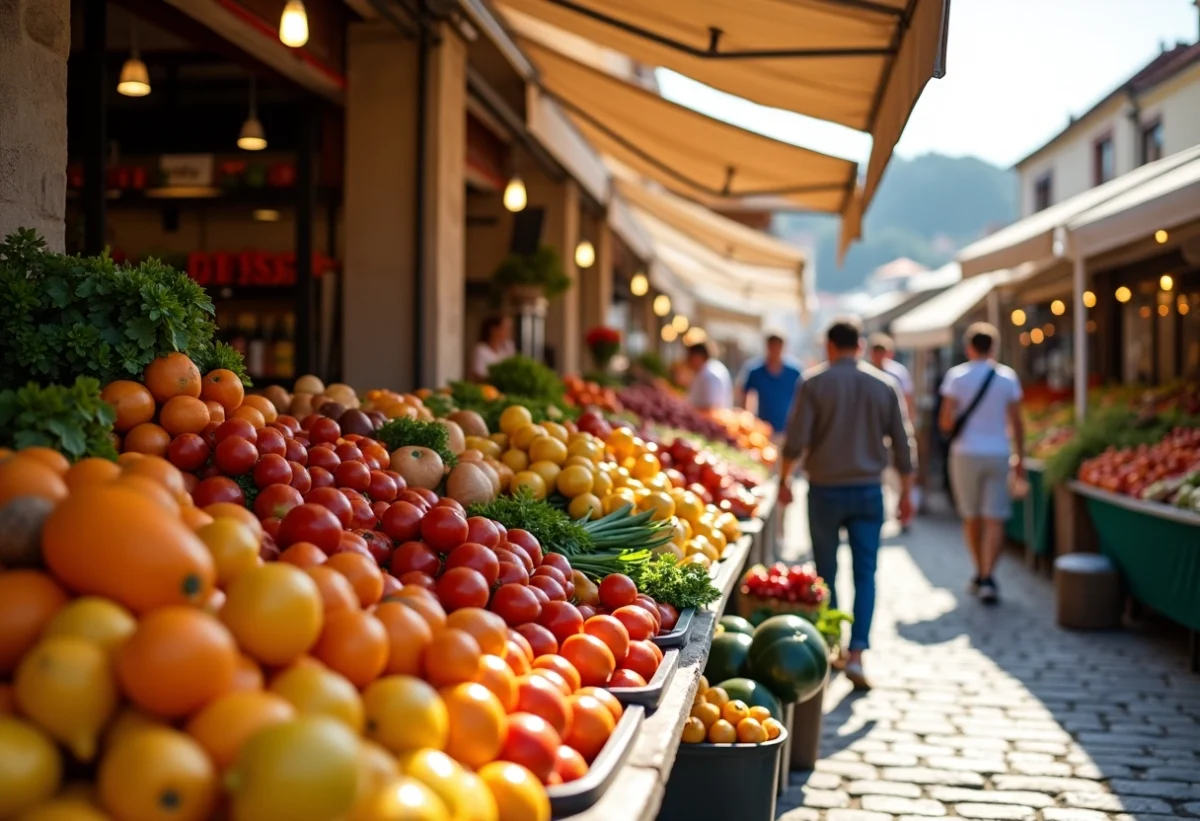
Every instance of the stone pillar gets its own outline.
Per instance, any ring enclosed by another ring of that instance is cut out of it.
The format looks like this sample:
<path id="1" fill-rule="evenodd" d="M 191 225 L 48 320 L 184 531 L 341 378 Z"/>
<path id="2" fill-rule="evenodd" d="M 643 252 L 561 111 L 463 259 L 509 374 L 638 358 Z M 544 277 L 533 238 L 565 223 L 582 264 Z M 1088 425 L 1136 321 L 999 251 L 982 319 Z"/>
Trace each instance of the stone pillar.
<path id="1" fill-rule="evenodd" d="M 63 251 L 67 153 L 66 94 L 66 62 L 70 47 L 70 0 L 4 0 L 0 5 L 0 238 L 21 227 L 35 229 L 53 250 Z"/>
<path id="2" fill-rule="evenodd" d="M 581 237 L 580 219 L 579 189 L 575 181 L 569 178 L 555 187 L 556 196 L 547 205 L 547 220 L 543 234 L 545 241 L 559 250 L 567 276 L 572 280 L 571 286 L 565 293 L 550 301 L 546 324 L 546 343 L 555 350 L 555 364 L 559 374 L 578 373 L 580 369 L 580 351 L 583 331 L 580 326 L 581 277 L 589 272 L 579 270 L 575 263 L 575 249 Z M 550 220 L 550 211 L 558 210 L 558 220 Z"/>
<path id="3" fill-rule="evenodd" d="M 614 275 L 614 242 L 612 232 L 606 219 L 592 220 L 594 240 L 596 251 L 596 262 L 591 269 L 580 273 L 582 294 L 581 307 L 583 333 L 594 326 L 607 324 L 609 309 L 612 303 Z"/>

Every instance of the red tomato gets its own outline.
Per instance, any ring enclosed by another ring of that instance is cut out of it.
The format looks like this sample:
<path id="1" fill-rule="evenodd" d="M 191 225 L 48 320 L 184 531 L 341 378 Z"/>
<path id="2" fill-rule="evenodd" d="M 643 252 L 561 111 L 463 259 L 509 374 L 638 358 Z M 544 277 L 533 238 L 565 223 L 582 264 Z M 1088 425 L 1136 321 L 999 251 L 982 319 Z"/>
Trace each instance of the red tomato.
<path id="1" fill-rule="evenodd" d="M 271 454 L 285 456 L 287 452 L 286 439 L 283 433 L 273 428 L 265 427 L 257 431 L 256 447 L 261 455 Z"/>
<path id="2" fill-rule="evenodd" d="M 341 462 L 340 458 L 334 452 L 331 448 L 323 447 L 311 447 L 308 452 L 308 459 L 307 464 L 309 468 L 318 467 L 324 468 L 332 473 Z"/>
<path id="3" fill-rule="evenodd" d="M 390 477 L 391 477 L 396 483 L 398 494 L 407 490 L 407 483 L 403 477 L 398 472 L 385 468 L 381 471 Z"/>
<path id="4" fill-rule="evenodd" d="M 340 538 L 339 549 L 335 552 L 357 552 L 369 556 L 370 554 L 366 540 L 360 535 L 350 531 L 343 531 Z"/>
<path id="5" fill-rule="evenodd" d="M 346 487 L 337 487 L 338 492 L 345 496 L 347 500 L 352 503 L 356 500 L 366 501 L 366 500 L 362 492 Z"/>
<path id="6" fill-rule="evenodd" d="M 253 471 L 253 479 L 257 487 L 261 489 L 274 484 L 290 484 L 293 475 L 291 467 L 284 457 L 273 452 L 260 457 Z"/>
<path id="7" fill-rule="evenodd" d="M 432 490 L 425 488 L 412 488 L 411 491 L 415 493 L 423 499 L 428 507 L 432 507 L 436 505 L 441 498 Z"/>
<path id="8" fill-rule="evenodd" d="M 579 604 L 577 607 L 585 621 L 597 615 L 596 609 L 592 605 L 584 604 Z"/>
<path id="9" fill-rule="evenodd" d="M 502 584 L 493 594 L 489 609 L 503 618 L 508 625 L 517 626 L 537 621 L 542 608 L 536 597 L 525 585 L 515 584 Z"/>
<path id="10" fill-rule="evenodd" d="M 210 447 L 201 435 L 193 433 L 184 433 L 174 438 L 168 446 L 167 455 L 168 460 L 182 471 L 194 471 L 202 467 L 207 461 L 210 454 Z"/>
<path id="11" fill-rule="evenodd" d="M 431 591 L 435 591 L 436 581 L 431 575 L 415 571 L 410 571 L 400 576 L 400 581 L 406 586 L 415 586 L 424 588 Z"/>
<path id="12" fill-rule="evenodd" d="M 422 541 L 407 541 L 396 547 L 391 556 L 390 567 L 392 574 L 402 578 L 409 572 L 420 572 L 434 578 L 441 570 L 441 561 L 436 552 Z"/>
<path id="13" fill-rule="evenodd" d="M 289 484 L 300 492 L 302 495 L 312 489 L 312 480 L 308 470 L 302 463 L 295 461 L 289 461 L 289 465 L 292 475 Z"/>
<path id="14" fill-rule="evenodd" d="M 539 656 L 558 653 L 558 641 L 550 630 L 540 624 L 532 623 L 526 623 L 515 628 L 516 632 L 523 638 L 532 650 L 531 660 Z"/>
<path id="15" fill-rule="evenodd" d="M 273 517 L 261 521 L 261 525 L 265 534 L 276 540 L 278 539 L 278 534 L 281 523 L 281 519 Z"/>
<path id="16" fill-rule="evenodd" d="M 382 600 L 386 600 L 390 596 L 394 595 L 403 588 L 403 584 L 395 577 L 389 574 L 385 573 L 383 579 L 384 582 Z"/>
<path id="17" fill-rule="evenodd" d="M 291 431 L 293 435 L 300 431 L 300 423 L 294 416 L 287 414 L 280 414 L 276 419 L 276 423 L 286 426 Z"/>
<path id="18" fill-rule="evenodd" d="M 305 503 L 314 504 L 323 506 L 336 516 L 343 528 L 351 528 L 353 513 L 349 499 L 335 488 L 331 487 L 317 487 L 305 494 Z"/>
<path id="19" fill-rule="evenodd" d="M 356 533 L 363 538 L 372 557 L 380 567 L 387 567 L 393 550 L 393 543 L 386 535 L 372 530 L 357 530 Z"/>
<path id="20" fill-rule="evenodd" d="M 359 462 L 363 461 L 363 453 L 357 445 L 350 442 L 345 442 L 335 447 L 335 452 L 340 459 L 344 462 L 350 461 Z"/>
<path id="21" fill-rule="evenodd" d="M 254 511 L 260 520 L 270 518 L 283 518 L 291 509 L 305 503 L 299 491 L 289 485 L 277 483 L 263 487 L 254 501 Z"/>
<path id="22" fill-rule="evenodd" d="M 660 616 L 660 630 L 663 632 L 671 632 L 675 627 L 678 621 L 679 615 L 678 611 L 674 606 L 664 603 L 658 603 L 657 606 Z"/>
<path id="23" fill-rule="evenodd" d="M 313 423 L 322 417 L 316 413 L 310 413 L 302 418 L 300 421 L 301 430 L 306 433 L 310 432 Z"/>
<path id="24" fill-rule="evenodd" d="M 560 645 L 570 636 L 583 632 L 583 619 L 577 608 L 568 602 L 558 601 L 551 601 L 542 606 L 542 611 L 537 620 L 538 624 L 548 629 Z"/>
<path id="25" fill-rule="evenodd" d="M 632 670 L 624 668 L 619 668 L 613 672 L 608 683 L 608 688 L 619 688 L 644 687 L 647 683 L 646 679 L 636 672 Z"/>
<path id="26" fill-rule="evenodd" d="M 285 443 L 286 450 L 285 457 L 291 462 L 295 462 L 301 465 L 306 465 L 308 460 L 308 451 L 304 444 L 295 439 L 288 439 Z"/>
<path id="27" fill-rule="evenodd" d="M 517 683 L 517 706 L 515 712 L 537 715 L 551 725 L 558 734 L 562 735 L 567 731 L 571 716 L 566 696 L 549 678 L 533 674 L 522 676 Z"/>
<path id="28" fill-rule="evenodd" d="M 639 594 L 633 605 L 644 609 L 651 617 L 655 623 L 655 627 L 656 633 L 661 626 L 661 615 L 659 611 L 657 603 L 651 598 L 644 594 Z"/>
<path id="29" fill-rule="evenodd" d="M 531 662 L 535 657 L 531 646 L 528 640 L 516 629 L 510 627 L 508 631 L 509 647 L 509 653 L 512 653 L 514 647 L 527 662 Z"/>
<path id="30" fill-rule="evenodd" d="M 620 667 L 635 672 L 648 682 L 652 679 L 659 663 L 659 659 L 650 646 L 649 642 L 635 641 L 630 643 L 629 648 L 624 659 L 620 663 Z"/>
<path id="31" fill-rule="evenodd" d="M 436 581 L 435 591 L 440 602 L 447 612 L 467 607 L 483 608 L 487 605 L 489 596 L 489 587 L 482 574 L 475 570 L 465 567 L 456 567 L 445 572 Z"/>
<path id="32" fill-rule="evenodd" d="M 549 576 L 534 576 L 530 578 L 530 585 L 537 588 L 541 589 L 551 601 L 559 601 L 561 602 L 566 600 L 566 594 L 563 586 Z"/>
<path id="33" fill-rule="evenodd" d="M 616 661 L 609 647 L 597 637 L 585 634 L 569 635 L 561 644 L 559 654 L 572 664 L 579 673 L 583 686 L 602 686 L 606 684 L 616 668 Z"/>
<path id="34" fill-rule="evenodd" d="M 465 518 L 466 514 L 465 509 L 461 503 L 454 499 L 447 497 L 440 497 L 434 503 L 434 507 L 447 507 L 453 509 Z"/>
<path id="35" fill-rule="evenodd" d="M 192 492 L 193 501 L 197 507 L 202 508 L 220 502 L 231 502 L 244 506 L 245 498 L 244 493 L 237 483 L 225 476 L 213 476 L 200 481 Z"/>
<path id="36" fill-rule="evenodd" d="M 624 625 L 632 641 L 638 641 L 645 640 L 656 634 L 657 630 L 654 620 L 644 608 L 634 605 L 630 605 L 615 609 L 611 615 Z"/>
<path id="37" fill-rule="evenodd" d="M 515 555 L 524 567 L 527 573 L 532 573 L 535 568 L 527 550 L 523 547 L 517 544 L 508 542 L 502 539 L 497 547 L 497 551 L 506 550 Z"/>
<path id="38" fill-rule="evenodd" d="M 337 422 L 330 418 L 326 417 L 320 417 L 314 420 L 309 430 L 310 439 L 313 443 L 328 442 L 332 443 L 337 441 L 341 436 L 341 430 Z"/>
<path id="39" fill-rule="evenodd" d="M 408 503 L 419 509 L 423 514 L 432 507 L 425 497 L 413 490 L 402 490 L 396 497 L 396 501 L 403 501 Z"/>
<path id="40" fill-rule="evenodd" d="M 496 583 L 499 573 L 499 561 L 494 552 L 482 544 L 467 542 L 456 547 L 447 554 L 445 564 L 446 569 L 458 567 L 468 567 L 481 573 L 490 587 Z"/>
<path id="41" fill-rule="evenodd" d="M 337 517 L 325 507 L 317 504 L 305 503 L 290 510 L 282 520 L 277 538 L 280 547 L 285 548 L 298 541 L 307 541 L 316 545 L 328 554 L 332 554 L 340 544 L 343 527 Z"/>
<path id="42" fill-rule="evenodd" d="M 610 574 L 601 581 L 599 587 L 599 595 L 601 603 L 611 611 L 634 603 L 638 594 L 636 585 L 630 577 L 624 574 Z"/>
<path id="43" fill-rule="evenodd" d="M 390 506 L 390 502 L 378 500 L 371 503 L 372 510 L 377 520 L 380 520 Z"/>
<path id="44" fill-rule="evenodd" d="M 532 533 L 522 529 L 511 529 L 502 537 L 510 543 L 521 546 L 529 556 L 534 566 L 541 566 L 543 554 L 540 543 Z"/>
<path id="45" fill-rule="evenodd" d="M 354 529 L 365 529 L 369 530 L 374 528 L 378 521 L 376 516 L 370 504 L 362 499 L 351 500 L 352 517 L 351 524 Z"/>
<path id="46" fill-rule="evenodd" d="M 516 713 L 509 716 L 507 735 L 498 759 L 520 764 L 525 767 L 544 784 L 553 772 L 558 748 L 561 744 L 561 737 L 543 718 L 527 713 Z"/>
<path id="47" fill-rule="evenodd" d="M 352 489 L 362 492 L 367 491 L 371 483 L 371 472 L 364 462 L 358 461 L 343 461 L 334 471 L 335 482 L 339 487 Z"/>
<path id="48" fill-rule="evenodd" d="M 253 443 L 257 440 L 257 431 L 249 421 L 241 418 L 233 418 L 221 423 L 215 430 L 213 436 L 214 443 L 218 444 L 229 437 L 239 437 Z"/>
<path id="49" fill-rule="evenodd" d="M 467 519 L 468 529 L 467 541 L 479 543 L 491 548 L 496 548 L 500 541 L 500 533 L 496 525 L 492 520 L 479 516 L 472 516 Z"/>
<path id="50" fill-rule="evenodd" d="M 570 579 L 573 569 L 566 557 L 561 554 L 550 552 L 541 557 L 534 557 L 535 564 L 541 565 L 548 565 L 559 570 L 563 574 L 566 579 Z"/>
<path id="51" fill-rule="evenodd" d="M 370 470 L 369 475 L 369 482 L 366 491 L 374 502 L 383 502 L 390 503 L 396 498 L 398 491 L 395 481 L 388 475 L 379 470 Z"/>
<path id="52" fill-rule="evenodd" d="M 323 487 L 333 487 L 334 483 L 334 479 L 333 475 L 328 469 L 318 466 L 310 466 L 307 468 L 310 478 L 311 489 Z"/>
<path id="53" fill-rule="evenodd" d="M 445 554 L 464 543 L 470 529 L 463 515 L 452 508 L 443 506 L 431 508 L 421 520 L 420 530 L 422 539 L 440 553 Z"/>
<path id="54" fill-rule="evenodd" d="M 558 748 L 556 754 L 554 772 L 560 778 L 563 783 L 569 783 L 580 779 L 587 773 L 588 765 L 581 754 L 571 747 L 564 744 Z"/>
<path id="55" fill-rule="evenodd" d="M 219 441 L 215 449 L 214 460 L 221 472 L 229 476 L 239 476 L 249 472 L 253 469 L 259 457 L 258 452 L 251 441 L 237 436 L 231 436 Z"/>
<path id="56" fill-rule="evenodd" d="M 529 577 L 523 566 L 514 562 L 500 561 L 498 567 L 497 584 L 501 585 L 514 584 L 524 586 L 528 585 Z"/>
<path id="57" fill-rule="evenodd" d="M 392 504 L 381 518 L 380 528 L 397 542 L 405 542 L 419 539 L 422 518 L 424 514 L 421 509 L 406 501 L 397 501 Z"/>
<path id="58" fill-rule="evenodd" d="M 545 562 L 537 567 L 531 575 L 531 578 L 542 576 L 547 576 L 554 579 L 561 586 L 565 589 L 567 579 L 561 571 Z"/>

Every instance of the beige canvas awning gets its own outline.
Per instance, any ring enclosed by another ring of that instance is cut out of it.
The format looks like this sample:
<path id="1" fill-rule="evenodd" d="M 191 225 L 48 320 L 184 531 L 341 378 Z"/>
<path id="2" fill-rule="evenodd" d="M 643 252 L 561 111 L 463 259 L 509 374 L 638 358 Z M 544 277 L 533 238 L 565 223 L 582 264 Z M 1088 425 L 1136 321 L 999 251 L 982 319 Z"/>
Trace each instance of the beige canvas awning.
<path id="1" fill-rule="evenodd" d="M 666 67 L 711 86 L 761 104 L 789 110 L 872 133 L 874 141 L 864 192 L 865 203 L 869 203 L 909 116 L 928 79 L 941 75 L 950 0 L 653 0 L 504 0 L 504 6 L 626 55 L 646 65 Z"/>
<path id="2" fill-rule="evenodd" d="M 999 271 L 963 280 L 892 321 L 891 334 L 897 347 L 903 349 L 930 349 L 953 344 L 955 327 L 966 316 L 983 302 L 997 285 L 1007 280 L 1009 271 Z"/>

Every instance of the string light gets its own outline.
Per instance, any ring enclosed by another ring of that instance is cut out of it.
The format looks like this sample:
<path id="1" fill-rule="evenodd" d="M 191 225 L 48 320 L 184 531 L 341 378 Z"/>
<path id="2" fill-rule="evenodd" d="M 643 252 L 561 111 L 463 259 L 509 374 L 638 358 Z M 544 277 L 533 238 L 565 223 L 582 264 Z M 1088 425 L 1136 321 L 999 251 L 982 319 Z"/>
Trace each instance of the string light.
<path id="1" fill-rule="evenodd" d="M 631 293 L 635 296 L 643 296 L 647 294 L 649 289 L 649 284 L 648 279 L 644 273 L 637 273 L 631 278 L 630 289 Z"/>
<path id="2" fill-rule="evenodd" d="M 1024 347 L 1028 347 L 1030 344 L 1030 334 L 1027 332 L 1022 332 L 1019 337 L 1020 344 Z"/>
<path id="3" fill-rule="evenodd" d="M 1051 323 L 1047 323 L 1043 328 L 1043 332 L 1047 338 L 1054 336 L 1056 332 L 1055 326 Z"/>
<path id="4" fill-rule="evenodd" d="M 1165 317 L 1170 313 L 1169 305 L 1165 304 L 1160 304 L 1158 307 L 1158 313 L 1161 317 Z"/>
<path id="5" fill-rule="evenodd" d="M 505 208 L 511 212 L 520 212 L 526 207 L 528 202 L 527 191 L 522 179 L 518 176 L 513 176 L 506 185 L 503 195 L 503 203 Z"/>
<path id="6" fill-rule="evenodd" d="M 677 314 L 672 320 L 672 325 L 678 333 L 682 333 L 686 332 L 690 324 L 688 318 L 681 314 Z"/>
<path id="7" fill-rule="evenodd" d="M 1132 292 L 1127 286 L 1119 286 L 1115 292 L 1115 297 L 1119 303 L 1127 303 L 1132 297 Z"/>
<path id="8" fill-rule="evenodd" d="M 576 247 L 574 256 L 576 265 L 583 270 L 589 268 L 596 262 L 596 253 L 593 244 L 587 240 L 581 240 Z"/>
<path id="9" fill-rule="evenodd" d="M 1085 307 L 1090 308 L 1096 307 L 1097 299 L 1095 293 L 1091 291 L 1085 291 L 1082 295 L 1082 301 Z"/>
<path id="10" fill-rule="evenodd" d="M 1095 333 L 1097 329 L 1097 324 L 1095 320 L 1088 320 L 1085 327 L 1088 333 Z"/>
<path id="11" fill-rule="evenodd" d="M 1149 319 L 1151 315 L 1151 310 L 1149 306 L 1142 306 L 1139 310 L 1139 316 L 1144 319 Z"/>
<path id="12" fill-rule="evenodd" d="M 1164 274 L 1160 278 L 1159 284 L 1162 291 L 1170 291 L 1173 289 L 1174 283 L 1172 276 L 1168 274 Z"/>
<path id="13" fill-rule="evenodd" d="M 303 47 L 309 39 L 309 30 L 306 10 L 302 0 L 287 0 L 281 16 L 279 31 L 279 38 L 282 43 L 293 48 Z"/>
<path id="14" fill-rule="evenodd" d="M 1061 300 L 1055 299 L 1050 306 L 1051 312 L 1056 316 L 1061 316 L 1065 314 L 1066 308 L 1065 303 Z"/>
<path id="15" fill-rule="evenodd" d="M 1046 338 L 1041 328 L 1034 328 L 1029 334 L 1030 340 L 1034 345 L 1041 344 Z"/>
<path id="16" fill-rule="evenodd" d="M 670 313 L 672 305 L 669 296 L 665 294 L 661 294 L 656 296 L 653 302 L 652 307 L 654 314 L 659 317 L 665 317 Z"/>
<path id="17" fill-rule="evenodd" d="M 1012 311 L 1011 320 L 1014 325 L 1020 327 L 1024 325 L 1027 319 L 1026 314 L 1022 309 L 1016 309 Z"/>
<path id="18" fill-rule="evenodd" d="M 662 328 L 661 337 L 663 341 L 669 343 L 673 342 L 677 339 L 679 334 L 672 325 L 667 325 Z"/>
<path id="19" fill-rule="evenodd" d="M 1154 237 L 1158 244 L 1164 244 L 1169 240 L 1169 235 L 1167 231 L 1162 229 L 1160 229 L 1155 232 Z"/>

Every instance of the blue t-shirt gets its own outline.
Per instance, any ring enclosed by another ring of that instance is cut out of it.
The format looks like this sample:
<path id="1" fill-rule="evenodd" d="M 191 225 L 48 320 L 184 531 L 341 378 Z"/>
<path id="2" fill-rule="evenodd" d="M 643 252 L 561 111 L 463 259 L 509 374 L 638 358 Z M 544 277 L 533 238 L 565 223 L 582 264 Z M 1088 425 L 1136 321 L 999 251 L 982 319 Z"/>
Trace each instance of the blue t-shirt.
<path id="1" fill-rule="evenodd" d="M 758 400 L 758 416 L 772 426 L 775 431 L 782 431 L 786 426 L 789 411 L 801 374 L 799 368 L 785 361 L 778 373 L 771 373 L 764 362 L 749 369 L 742 384 L 745 393 L 756 392 Z"/>

